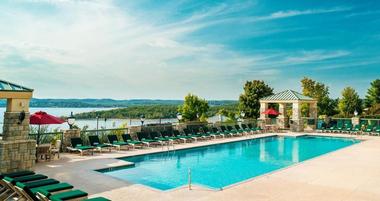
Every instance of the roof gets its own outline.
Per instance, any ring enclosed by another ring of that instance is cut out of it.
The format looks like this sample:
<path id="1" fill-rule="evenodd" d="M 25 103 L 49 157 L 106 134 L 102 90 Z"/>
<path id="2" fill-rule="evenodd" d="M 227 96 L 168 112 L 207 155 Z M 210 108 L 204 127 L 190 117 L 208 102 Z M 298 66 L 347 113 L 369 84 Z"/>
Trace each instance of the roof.
<path id="1" fill-rule="evenodd" d="M 259 100 L 268 101 L 314 101 L 314 99 L 310 97 L 302 95 L 301 93 L 291 90 L 287 90 L 280 92 L 276 94 L 269 96 L 266 97 Z"/>
<path id="2" fill-rule="evenodd" d="M 9 81 L 0 80 L 0 91 L 4 91 L 21 92 L 33 92 L 33 89 L 31 89 L 24 87 L 23 86 L 8 82 Z"/>

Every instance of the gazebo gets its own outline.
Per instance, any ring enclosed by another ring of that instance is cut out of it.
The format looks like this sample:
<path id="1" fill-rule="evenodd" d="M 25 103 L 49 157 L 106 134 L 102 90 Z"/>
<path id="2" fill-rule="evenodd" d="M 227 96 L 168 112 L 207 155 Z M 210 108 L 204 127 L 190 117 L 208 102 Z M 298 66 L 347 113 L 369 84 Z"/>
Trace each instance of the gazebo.
<path id="1" fill-rule="evenodd" d="M 6 111 L 4 114 L 3 134 L 1 139 L 0 137 L 0 173 L 5 173 L 23 170 L 32 170 L 34 166 L 36 149 L 36 141 L 29 139 L 29 103 L 33 93 L 33 90 L 16 84 L 1 80 L 0 81 L 0 99 L 7 99 Z"/>
<path id="2" fill-rule="evenodd" d="M 270 124 L 270 120 L 264 112 L 268 109 L 270 103 L 275 103 L 279 105 L 279 110 L 280 114 L 277 118 L 276 124 L 280 128 L 284 129 L 286 126 L 287 113 L 286 111 L 287 105 L 292 105 L 292 117 L 290 120 L 290 130 L 299 132 L 304 130 L 304 123 L 301 114 L 301 104 L 305 103 L 309 105 L 309 117 L 314 119 L 314 124 L 311 128 L 315 129 L 317 120 L 317 100 L 307 96 L 302 95 L 302 94 L 292 90 L 286 90 L 279 93 L 260 99 L 260 119 L 263 125 L 264 126 Z"/>

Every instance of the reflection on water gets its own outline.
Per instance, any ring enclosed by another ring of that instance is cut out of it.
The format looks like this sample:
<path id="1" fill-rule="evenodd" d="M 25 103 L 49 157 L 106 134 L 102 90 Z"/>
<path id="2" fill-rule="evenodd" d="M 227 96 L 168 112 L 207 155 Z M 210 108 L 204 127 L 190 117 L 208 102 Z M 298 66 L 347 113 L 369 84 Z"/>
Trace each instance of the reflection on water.
<path id="1" fill-rule="evenodd" d="M 295 140 L 292 144 L 293 144 L 292 149 L 292 161 L 295 163 L 299 162 L 299 141 Z"/>

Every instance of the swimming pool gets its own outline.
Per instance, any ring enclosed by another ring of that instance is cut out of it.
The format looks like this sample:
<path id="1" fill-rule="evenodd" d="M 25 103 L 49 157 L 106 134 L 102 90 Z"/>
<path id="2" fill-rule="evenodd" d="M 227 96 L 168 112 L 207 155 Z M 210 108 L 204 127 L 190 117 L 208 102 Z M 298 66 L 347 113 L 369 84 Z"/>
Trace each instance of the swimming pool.
<path id="1" fill-rule="evenodd" d="M 167 190 L 179 187 L 187 184 L 188 180 L 188 170 L 191 169 L 192 183 L 206 187 L 218 189 L 258 176 L 280 169 L 323 154 L 355 144 L 360 141 L 346 138 L 323 137 L 315 136 L 285 137 L 275 136 L 234 142 L 168 152 L 151 154 L 122 158 L 120 159 L 135 163 L 135 166 L 111 171 L 101 171 L 105 174 L 134 183 L 141 184 L 162 190 Z"/>

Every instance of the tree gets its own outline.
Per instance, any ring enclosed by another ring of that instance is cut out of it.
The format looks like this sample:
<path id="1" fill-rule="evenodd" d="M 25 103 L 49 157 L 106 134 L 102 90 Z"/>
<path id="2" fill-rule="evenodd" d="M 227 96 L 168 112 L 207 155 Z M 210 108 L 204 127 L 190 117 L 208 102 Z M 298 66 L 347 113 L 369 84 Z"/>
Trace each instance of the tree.
<path id="1" fill-rule="evenodd" d="M 329 98 L 329 87 L 324 84 L 320 82 L 318 82 L 306 77 L 304 77 L 301 81 L 303 95 L 311 97 L 317 100 L 318 102 L 318 113 L 322 115 L 326 115 L 331 116 L 337 113 L 337 101 L 333 99 Z M 302 106 L 302 109 L 303 113 L 307 113 L 308 109 L 308 105 L 304 106 Z"/>
<path id="2" fill-rule="evenodd" d="M 372 80 L 370 88 L 368 89 L 365 101 L 365 106 L 367 107 L 371 107 L 375 105 L 380 103 L 380 79 L 377 79 L 373 81 Z"/>
<path id="3" fill-rule="evenodd" d="M 178 110 L 182 115 L 183 121 L 192 121 L 199 120 L 203 121 L 207 120 L 207 116 L 206 114 L 209 108 L 208 102 L 204 99 L 192 94 L 188 94 L 185 98 L 182 106 L 179 106 Z"/>
<path id="4" fill-rule="evenodd" d="M 262 81 L 260 80 L 255 80 L 251 81 L 247 81 L 244 86 L 244 92 L 240 95 L 239 100 L 239 110 L 244 112 L 246 118 L 258 118 L 260 114 L 260 103 L 259 101 L 260 99 L 270 95 L 273 95 L 273 88 L 270 87 Z"/>
<path id="5" fill-rule="evenodd" d="M 347 87 L 343 89 L 342 93 L 342 97 L 339 101 L 339 104 L 338 104 L 340 112 L 344 117 L 349 117 L 353 115 L 355 110 L 360 114 L 362 110 L 362 103 L 360 98 L 356 91 L 351 87 Z"/>

